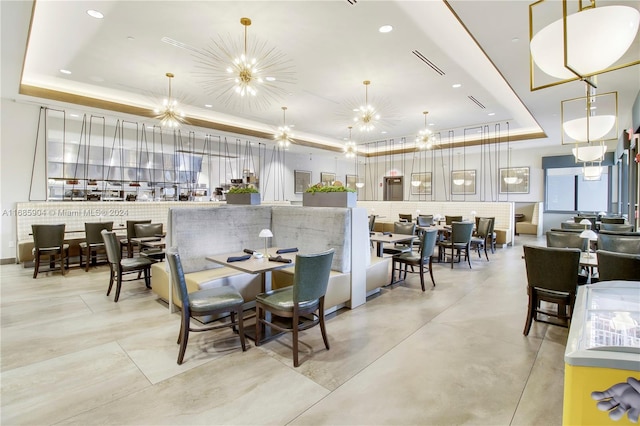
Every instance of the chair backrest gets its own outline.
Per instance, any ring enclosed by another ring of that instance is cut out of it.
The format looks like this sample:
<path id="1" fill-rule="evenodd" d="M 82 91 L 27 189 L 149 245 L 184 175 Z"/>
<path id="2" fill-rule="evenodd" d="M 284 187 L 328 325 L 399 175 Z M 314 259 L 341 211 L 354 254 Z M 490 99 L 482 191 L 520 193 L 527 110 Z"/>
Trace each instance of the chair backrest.
<path id="1" fill-rule="evenodd" d="M 334 248 L 326 251 L 314 254 L 300 254 L 296 255 L 293 288 L 293 300 L 298 303 L 317 300 L 324 296 L 326 292 L 334 253 Z"/>
<path id="2" fill-rule="evenodd" d="M 107 256 L 108 262 L 113 265 L 120 265 L 121 258 L 118 239 L 113 231 L 103 230 L 102 229 L 101 233 L 104 243 Z"/>
<path id="3" fill-rule="evenodd" d="M 550 231 L 556 232 L 575 233 L 580 234 L 585 229 L 573 229 L 555 228 L 551 228 Z"/>
<path id="4" fill-rule="evenodd" d="M 600 225 L 600 229 L 602 230 L 618 232 L 633 232 L 633 225 L 629 224 L 609 223 L 602 222 Z"/>
<path id="5" fill-rule="evenodd" d="M 581 238 L 579 233 L 571 232 L 564 232 L 546 231 L 546 237 L 547 247 L 566 248 L 576 248 L 582 251 L 586 251 L 588 247 L 588 238 Z"/>
<path id="6" fill-rule="evenodd" d="M 603 224 L 624 224 L 626 223 L 624 218 L 622 217 L 602 217 L 600 220 L 602 225 Z"/>
<path id="7" fill-rule="evenodd" d="M 428 261 L 434 252 L 438 234 L 438 229 L 429 229 L 423 231 L 421 237 L 420 255 L 424 261 Z"/>
<path id="8" fill-rule="evenodd" d="M 477 236 L 481 238 L 485 238 L 489 235 L 490 235 L 491 230 L 490 229 L 492 221 L 492 219 L 483 217 L 477 220 L 476 231 Z"/>
<path id="9" fill-rule="evenodd" d="M 618 253 L 601 250 L 597 250 L 598 266 L 599 281 L 619 280 L 640 281 L 640 254 Z"/>
<path id="10" fill-rule="evenodd" d="M 586 219 L 590 221 L 591 223 L 591 229 L 595 229 L 596 224 L 597 216 L 589 215 L 579 215 L 573 217 L 574 223 L 580 223 L 582 220 Z"/>
<path id="11" fill-rule="evenodd" d="M 412 222 L 394 222 L 394 233 L 397 234 L 401 234 L 412 235 L 416 232 L 415 231 L 416 224 Z"/>
<path id="12" fill-rule="evenodd" d="M 411 214 L 399 214 L 399 217 L 400 221 L 404 221 L 411 222 L 413 219 Z"/>
<path id="13" fill-rule="evenodd" d="M 555 248 L 532 246 L 524 245 L 524 252 L 527 276 L 528 286 L 543 289 L 567 293 L 575 294 L 577 288 L 580 257 L 581 251 L 575 248 Z"/>
<path id="14" fill-rule="evenodd" d="M 131 238 L 136 237 L 135 230 L 135 226 L 136 224 L 140 224 L 151 223 L 151 220 L 129 220 L 126 222 L 127 234 L 127 239 Z"/>
<path id="15" fill-rule="evenodd" d="M 163 223 L 145 223 L 143 224 L 134 224 L 134 235 L 139 238 L 146 237 L 153 237 L 161 235 L 163 232 Z"/>
<path id="16" fill-rule="evenodd" d="M 418 215 L 417 218 L 417 225 L 420 226 L 426 227 L 427 226 L 432 226 L 434 221 L 433 219 L 433 215 Z"/>
<path id="17" fill-rule="evenodd" d="M 469 243 L 471 240 L 474 224 L 473 222 L 452 222 L 451 226 L 452 228 L 451 237 L 451 241 L 456 244 L 463 243 Z"/>
<path id="18" fill-rule="evenodd" d="M 451 216 L 445 215 L 445 223 L 446 225 L 450 225 L 454 222 L 461 222 L 462 220 L 462 216 Z"/>
<path id="19" fill-rule="evenodd" d="M 374 215 L 370 215 L 369 218 L 369 231 L 372 232 L 374 231 L 374 228 L 376 216 Z"/>
<path id="20" fill-rule="evenodd" d="M 87 244 L 96 244 L 103 243 L 103 239 L 101 233 L 102 230 L 112 231 L 113 225 L 113 221 L 109 222 L 95 222 L 85 223 L 85 230 L 86 240 Z"/>
<path id="21" fill-rule="evenodd" d="M 616 234 L 602 231 L 598 235 L 598 239 L 597 246 L 599 250 L 622 253 L 636 254 L 640 253 L 640 235 Z"/>
<path id="22" fill-rule="evenodd" d="M 36 225 L 32 225 L 32 230 L 34 242 L 34 247 L 38 249 L 58 247 L 62 247 L 64 243 L 65 224 L 51 225 Z"/>
<path id="23" fill-rule="evenodd" d="M 178 251 L 176 247 L 170 247 L 166 252 L 166 259 L 168 263 L 175 292 L 177 294 L 182 305 L 183 313 L 189 314 L 189 297 L 183 269 Z"/>
<path id="24" fill-rule="evenodd" d="M 564 229 L 585 230 L 592 229 L 591 224 L 591 223 L 587 224 L 583 224 L 570 222 L 561 222 L 561 228 Z"/>

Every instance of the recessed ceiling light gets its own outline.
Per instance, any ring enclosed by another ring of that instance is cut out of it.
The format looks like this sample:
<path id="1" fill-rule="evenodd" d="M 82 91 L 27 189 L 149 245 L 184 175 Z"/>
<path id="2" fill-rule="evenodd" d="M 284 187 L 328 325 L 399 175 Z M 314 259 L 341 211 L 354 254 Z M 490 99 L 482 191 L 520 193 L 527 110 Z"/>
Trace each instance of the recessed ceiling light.
<path id="1" fill-rule="evenodd" d="M 131 36 L 127 36 L 127 40 L 131 41 L 135 40 L 135 37 Z"/>
<path id="2" fill-rule="evenodd" d="M 430 123 L 427 125 L 432 126 L 436 125 L 434 124 L 436 123 Z"/>
<path id="3" fill-rule="evenodd" d="M 212 108 L 212 105 L 210 104 L 205 104 L 204 106 L 207 108 Z"/>
<path id="4" fill-rule="evenodd" d="M 520 41 L 521 40 L 517 37 L 514 37 L 511 41 L 515 43 Z"/>
<path id="5" fill-rule="evenodd" d="M 385 134 L 388 132 L 386 131 L 381 131 L 381 134 Z"/>
<path id="6" fill-rule="evenodd" d="M 271 81 L 270 82 L 276 81 L 276 78 L 271 76 L 269 76 L 265 77 L 266 82 L 267 81 Z"/>
<path id="7" fill-rule="evenodd" d="M 77 114 L 71 113 L 70 116 L 73 117 L 79 117 L 79 115 Z"/>
<path id="8" fill-rule="evenodd" d="M 104 18 L 104 15 L 100 12 L 99 11 L 90 9 L 86 13 L 90 16 L 97 19 L 101 19 Z"/>
<path id="9" fill-rule="evenodd" d="M 65 74 L 72 74 L 72 72 L 68 70 L 64 69 L 60 69 L 59 72 Z"/>
<path id="10" fill-rule="evenodd" d="M 459 88 L 463 85 L 459 83 L 455 83 L 457 84 L 453 84 L 452 87 L 455 88 Z"/>
<path id="11" fill-rule="evenodd" d="M 495 114 L 495 112 L 492 112 L 487 114 L 490 116 L 494 116 Z"/>
<path id="12" fill-rule="evenodd" d="M 388 33 L 392 31 L 393 29 L 394 28 L 390 25 L 384 25 L 380 27 L 379 30 L 380 33 Z"/>

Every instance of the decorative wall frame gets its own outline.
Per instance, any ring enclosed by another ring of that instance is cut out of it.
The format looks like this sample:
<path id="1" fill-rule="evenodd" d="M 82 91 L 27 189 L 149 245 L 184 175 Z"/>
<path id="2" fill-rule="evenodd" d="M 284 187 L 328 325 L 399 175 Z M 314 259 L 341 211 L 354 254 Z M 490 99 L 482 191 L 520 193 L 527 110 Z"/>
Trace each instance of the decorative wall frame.
<path id="1" fill-rule="evenodd" d="M 499 185 L 499 193 L 530 193 L 530 171 L 529 167 L 514 167 L 512 168 L 503 168 L 499 169 L 499 174 L 500 178 Z"/>
<path id="2" fill-rule="evenodd" d="M 336 174 L 335 173 L 327 172 L 321 172 L 321 183 L 326 186 L 332 185 L 334 181 L 335 183 L 336 178 Z"/>
<path id="3" fill-rule="evenodd" d="M 476 193 L 476 170 L 455 170 L 451 172 L 451 195 L 467 195 Z"/>
<path id="4" fill-rule="evenodd" d="M 431 195 L 432 191 L 432 172 L 424 172 L 420 173 L 411 173 L 411 195 Z M 418 185 L 414 185 L 415 181 L 420 183 Z"/>
<path id="5" fill-rule="evenodd" d="M 294 193 L 304 193 L 307 188 L 311 185 L 311 171 L 294 170 Z"/>
<path id="6" fill-rule="evenodd" d="M 357 189 L 356 185 L 357 179 L 357 175 L 351 175 L 347 174 L 345 177 L 345 185 L 343 185 L 347 188 L 350 188 L 355 190 Z"/>

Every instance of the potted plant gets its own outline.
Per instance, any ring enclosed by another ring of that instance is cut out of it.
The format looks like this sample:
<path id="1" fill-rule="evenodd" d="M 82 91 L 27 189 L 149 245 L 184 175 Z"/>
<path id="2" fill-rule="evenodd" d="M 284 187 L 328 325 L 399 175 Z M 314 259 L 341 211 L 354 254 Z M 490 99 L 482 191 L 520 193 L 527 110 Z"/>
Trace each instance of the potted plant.
<path id="1" fill-rule="evenodd" d="M 347 188 L 337 181 L 334 185 L 325 185 L 319 183 L 308 188 L 303 194 L 303 206 L 322 207 L 356 207 L 357 197 L 356 189 Z"/>
<path id="2" fill-rule="evenodd" d="M 257 189 L 251 185 L 247 187 L 233 187 L 227 192 L 226 197 L 227 204 L 260 205 L 260 195 Z"/>

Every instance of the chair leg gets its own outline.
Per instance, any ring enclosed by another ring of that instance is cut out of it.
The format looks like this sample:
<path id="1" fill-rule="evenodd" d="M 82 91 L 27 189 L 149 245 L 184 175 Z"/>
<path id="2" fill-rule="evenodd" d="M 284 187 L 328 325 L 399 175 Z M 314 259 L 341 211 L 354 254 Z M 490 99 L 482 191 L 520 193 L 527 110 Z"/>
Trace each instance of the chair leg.
<path id="1" fill-rule="evenodd" d="M 89 244 L 87 244 L 86 254 L 86 258 L 85 271 L 87 272 L 89 271 L 89 267 L 91 251 Z M 82 267 L 82 253 L 80 253 L 81 261 L 80 263 Z"/>
<path id="2" fill-rule="evenodd" d="M 255 341 L 255 345 L 260 347 L 260 343 L 262 339 L 262 333 L 261 318 L 263 314 L 262 310 L 259 304 L 257 302 L 256 305 L 256 327 L 255 334 L 256 336 Z"/>
<path id="3" fill-rule="evenodd" d="M 39 271 L 40 259 L 40 255 L 38 250 L 36 248 L 35 255 L 35 262 L 33 278 L 35 279 Z"/>
<path id="4" fill-rule="evenodd" d="M 182 319 L 180 332 L 178 340 L 180 347 L 177 362 L 178 365 L 182 365 L 188 341 L 190 324 L 190 318 L 183 313 L 182 315 Z"/>
<path id="5" fill-rule="evenodd" d="M 319 320 L 320 324 L 321 332 L 326 349 L 329 350 L 330 348 L 328 339 L 326 331 L 325 319 L 324 310 L 324 300 L 321 300 L 320 304 L 319 305 Z"/>
<path id="6" fill-rule="evenodd" d="M 244 323 L 243 314 L 243 309 L 242 305 L 239 305 L 239 306 L 236 313 L 238 328 L 238 332 L 243 352 L 246 351 L 246 346 L 244 330 L 244 326 L 243 321 Z"/>
<path id="7" fill-rule="evenodd" d="M 421 287 L 423 292 L 425 291 L 424 278 L 424 269 L 423 264 L 421 261 L 419 268 L 420 279 Z"/>
<path id="8" fill-rule="evenodd" d="M 470 252 L 469 254 L 470 247 L 468 244 L 465 249 L 466 258 L 468 262 L 470 269 L 472 268 L 470 258 Z"/>
<path id="9" fill-rule="evenodd" d="M 118 303 L 121 288 L 122 282 L 122 271 L 119 267 L 116 277 L 116 290 L 114 302 Z"/>
<path id="10" fill-rule="evenodd" d="M 150 266 L 149 266 L 144 269 L 144 276 L 145 286 L 149 289 L 151 289 L 150 276 Z"/>
<path id="11" fill-rule="evenodd" d="M 523 335 L 528 336 L 532 323 L 537 304 L 535 296 L 531 293 L 533 291 L 529 288 L 529 300 L 527 316 L 524 329 L 523 331 Z"/>
<path id="12" fill-rule="evenodd" d="M 454 265 L 454 256 L 455 250 L 453 246 L 451 248 L 451 269 L 453 269 Z"/>
<path id="13" fill-rule="evenodd" d="M 432 282 L 434 287 L 436 286 L 435 281 L 433 276 L 432 259 L 430 256 L 429 261 L 429 271 Z"/>
<path id="14" fill-rule="evenodd" d="M 65 256 L 65 252 L 64 248 L 62 248 L 60 254 L 60 265 L 61 273 L 64 277 L 65 271 L 65 262 L 67 265 L 68 268 L 68 256 Z"/>
<path id="15" fill-rule="evenodd" d="M 298 326 L 299 318 L 297 312 L 294 313 L 292 320 L 292 338 L 293 360 L 294 368 L 299 366 L 298 348 L 298 344 L 299 324 Z"/>
<path id="16" fill-rule="evenodd" d="M 110 280 L 107 293 L 106 294 L 108 297 L 110 294 L 110 292 L 112 288 L 114 280 L 114 270 L 112 265 L 108 265 L 110 266 Z"/>
<path id="17" fill-rule="evenodd" d="M 485 256 L 487 260 L 488 262 L 489 260 L 488 256 L 487 245 L 485 244 L 483 244 Z"/>

